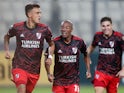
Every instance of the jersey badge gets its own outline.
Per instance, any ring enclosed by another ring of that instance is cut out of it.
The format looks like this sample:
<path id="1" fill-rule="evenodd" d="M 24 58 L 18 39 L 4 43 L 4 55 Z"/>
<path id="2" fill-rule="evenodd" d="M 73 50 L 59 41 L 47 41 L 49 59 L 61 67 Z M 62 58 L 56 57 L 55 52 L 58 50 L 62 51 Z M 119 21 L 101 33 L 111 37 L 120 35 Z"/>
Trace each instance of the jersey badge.
<path id="1" fill-rule="evenodd" d="M 77 52 L 77 47 L 73 47 L 72 50 L 75 55 Z"/>
<path id="2" fill-rule="evenodd" d="M 37 40 L 38 39 L 42 38 L 41 37 L 41 33 L 36 33 Z"/>
<path id="3" fill-rule="evenodd" d="M 114 41 L 110 41 L 110 43 L 109 41 L 110 47 L 114 47 Z"/>

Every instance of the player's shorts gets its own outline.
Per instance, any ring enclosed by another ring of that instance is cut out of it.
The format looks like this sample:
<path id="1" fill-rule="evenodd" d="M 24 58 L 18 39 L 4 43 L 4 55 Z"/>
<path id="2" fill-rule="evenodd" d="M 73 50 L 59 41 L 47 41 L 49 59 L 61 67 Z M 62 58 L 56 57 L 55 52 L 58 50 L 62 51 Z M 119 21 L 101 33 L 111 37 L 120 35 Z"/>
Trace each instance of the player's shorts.
<path id="1" fill-rule="evenodd" d="M 53 93 L 79 93 L 80 89 L 78 84 L 70 84 L 72 85 L 62 86 L 53 86 L 52 89 Z"/>
<path id="2" fill-rule="evenodd" d="M 26 86 L 26 90 L 27 92 L 25 93 L 31 93 L 33 90 L 39 78 L 39 74 L 31 74 L 27 72 L 24 70 L 17 68 L 16 69 L 12 69 L 13 81 L 15 84 L 17 88 L 20 84 L 25 84 Z"/>
<path id="3" fill-rule="evenodd" d="M 107 93 L 117 93 L 117 91 L 120 79 L 117 77 L 109 75 L 99 71 L 96 71 L 94 77 L 94 79 L 92 83 L 93 83 L 94 87 L 103 87 L 107 89 Z"/>

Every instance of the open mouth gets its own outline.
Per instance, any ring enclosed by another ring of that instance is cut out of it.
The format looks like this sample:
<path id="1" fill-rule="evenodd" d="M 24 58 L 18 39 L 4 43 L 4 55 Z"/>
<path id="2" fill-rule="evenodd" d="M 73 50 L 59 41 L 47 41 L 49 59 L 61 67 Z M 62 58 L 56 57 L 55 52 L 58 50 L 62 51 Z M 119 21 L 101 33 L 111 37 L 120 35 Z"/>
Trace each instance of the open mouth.
<path id="1" fill-rule="evenodd" d="M 40 18 L 38 18 L 39 23 L 40 22 Z"/>
<path id="2" fill-rule="evenodd" d="M 68 34 L 66 32 L 62 32 L 63 37 L 64 36 Z"/>

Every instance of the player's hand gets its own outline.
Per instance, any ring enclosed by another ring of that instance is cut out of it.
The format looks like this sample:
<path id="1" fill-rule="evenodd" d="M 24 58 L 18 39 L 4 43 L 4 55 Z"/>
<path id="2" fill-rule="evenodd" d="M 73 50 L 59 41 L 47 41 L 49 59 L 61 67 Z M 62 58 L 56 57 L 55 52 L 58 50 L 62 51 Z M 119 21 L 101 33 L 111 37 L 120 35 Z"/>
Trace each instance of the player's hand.
<path id="1" fill-rule="evenodd" d="M 47 58 L 45 62 L 47 65 L 51 65 L 52 63 L 52 59 L 51 58 Z"/>
<path id="2" fill-rule="evenodd" d="M 48 75 L 48 80 L 49 82 L 53 82 L 54 78 L 53 74 L 48 74 L 47 77 Z"/>
<path id="3" fill-rule="evenodd" d="M 86 78 L 89 79 L 92 77 L 90 72 L 86 72 Z"/>
<path id="4" fill-rule="evenodd" d="M 11 52 L 7 51 L 5 53 L 5 58 L 7 59 L 11 59 L 10 53 Z"/>
<path id="5" fill-rule="evenodd" d="M 124 78 L 124 69 L 121 70 L 115 75 L 120 78 Z"/>

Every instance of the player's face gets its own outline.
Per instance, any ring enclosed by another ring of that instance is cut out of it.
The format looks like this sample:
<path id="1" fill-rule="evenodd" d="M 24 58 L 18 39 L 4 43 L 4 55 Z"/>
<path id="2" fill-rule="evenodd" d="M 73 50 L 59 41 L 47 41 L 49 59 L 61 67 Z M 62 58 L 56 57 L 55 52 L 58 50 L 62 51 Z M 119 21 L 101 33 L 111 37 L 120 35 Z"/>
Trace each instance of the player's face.
<path id="1" fill-rule="evenodd" d="M 60 31 L 61 29 L 61 33 L 63 38 L 67 38 L 71 36 L 72 29 L 72 25 L 68 22 L 64 22 L 61 26 Z"/>
<path id="2" fill-rule="evenodd" d="M 112 25 L 110 21 L 105 21 L 101 23 L 101 30 L 103 31 L 104 35 L 109 36 L 112 34 Z"/>
<path id="3" fill-rule="evenodd" d="M 40 8 L 33 8 L 29 13 L 29 17 L 32 22 L 35 23 L 40 23 L 41 13 L 41 12 Z"/>

